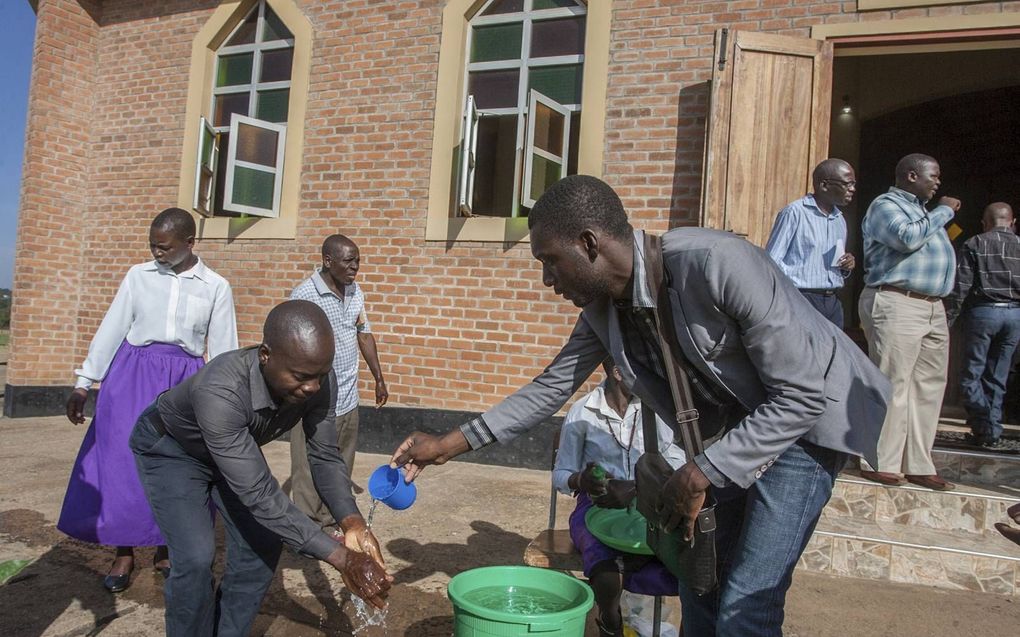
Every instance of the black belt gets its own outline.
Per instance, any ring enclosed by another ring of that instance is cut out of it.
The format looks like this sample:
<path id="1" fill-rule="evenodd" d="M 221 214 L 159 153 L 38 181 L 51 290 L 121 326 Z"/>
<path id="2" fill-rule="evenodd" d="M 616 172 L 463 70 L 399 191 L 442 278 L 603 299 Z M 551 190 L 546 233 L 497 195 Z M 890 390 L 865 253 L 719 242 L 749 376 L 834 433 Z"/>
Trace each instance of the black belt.
<path id="1" fill-rule="evenodd" d="M 838 290 L 836 289 L 822 289 L 800 288 L 799 291 L 803 293 L 807 293 L 820 295 L 827 296 L 832 296 L 836 294 Z"/>
<path id="2" fill-rule="evenodd" d="M 1006 308 L 1020 308 L 1020 302 L 980 302 L 978 303 L 974 303 L 971 307 L 983 307 Z"/>

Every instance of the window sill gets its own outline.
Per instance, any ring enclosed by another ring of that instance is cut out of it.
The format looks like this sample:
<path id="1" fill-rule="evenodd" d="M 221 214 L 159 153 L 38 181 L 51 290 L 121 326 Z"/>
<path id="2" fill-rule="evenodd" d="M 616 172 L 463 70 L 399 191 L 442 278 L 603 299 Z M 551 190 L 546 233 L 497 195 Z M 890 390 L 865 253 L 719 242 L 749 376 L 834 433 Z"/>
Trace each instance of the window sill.
<path id="1" fill-rule="evenodd" d="M 445 224 L 437 223 L 428 225 L 426 239 L 432 241 L 469 241 L 492 242 L 529 242 L 527 217 L 508 218 L 498 217 L 458 217 L 447 219 Z"/>
<path id="2" fill-rule="evenodd" d="M 226 239 L 230 240 L 241 239 L 294 239 L 296 235 L 296 214 L 284 217 L 276 218 L 260 218 L 256 217 L 238 218 L 216 217 L 200 217 L 196 219 L 198 230 L 197 239 Z"/>

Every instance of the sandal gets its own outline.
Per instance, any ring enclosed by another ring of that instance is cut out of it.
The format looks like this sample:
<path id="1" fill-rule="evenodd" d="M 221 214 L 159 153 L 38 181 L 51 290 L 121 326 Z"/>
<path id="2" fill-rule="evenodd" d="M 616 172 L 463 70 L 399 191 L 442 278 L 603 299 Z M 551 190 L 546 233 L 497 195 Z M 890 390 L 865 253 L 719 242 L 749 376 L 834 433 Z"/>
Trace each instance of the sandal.
<path id="1" fill-rule="evenodd" d="M 620 627 L 614 630 L 605 627 L 600 617 L 595 619 L 597 627 L 599 631 L 600 637 L 623 637 L 624 635 L 622 623 Z"/>

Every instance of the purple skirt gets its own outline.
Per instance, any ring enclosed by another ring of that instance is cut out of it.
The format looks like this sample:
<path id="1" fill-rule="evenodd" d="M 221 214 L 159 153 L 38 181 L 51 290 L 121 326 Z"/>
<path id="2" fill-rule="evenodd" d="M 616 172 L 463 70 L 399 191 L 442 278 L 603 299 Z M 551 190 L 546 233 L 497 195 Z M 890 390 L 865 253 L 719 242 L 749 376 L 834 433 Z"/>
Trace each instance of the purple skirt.
<path id="1" fill-rule="evenodd" d="M 120 546 L 153 546 L 165 544 L 142 488 L 128 440 L 139 415 L 162 392 L 178 384 L 198 371 L 204 364 L 202 357 L 193 356 L 178 346 L 158 342 L 137 348 L 126 341 L 119 348 L 98 394 L 95 414 L 86 433 L 71 475 L 57 527 L 69 536 L 92 543 Z"/>
<path id="2" fill-rule="evenodd" d="M 584 575 L 589 578 L 593 569 L 598 564 L 607 560 L 613 560 L 626 554 L 604 544 L 589 531 L 585 522 L 586 512 L 594 505 L 586 493 L 580 493 L 577 497 L 577 504 L 569 519 L 569 529 L 571 538 L 575 546 L 581 554 Z M 662 595 L 666 596 L 678 594 L 678 581 L 663 564 L 651 556 L 648 561 L 635 572 L 623 572 L 623 586 L 625 590 L 642 595 Z"/>

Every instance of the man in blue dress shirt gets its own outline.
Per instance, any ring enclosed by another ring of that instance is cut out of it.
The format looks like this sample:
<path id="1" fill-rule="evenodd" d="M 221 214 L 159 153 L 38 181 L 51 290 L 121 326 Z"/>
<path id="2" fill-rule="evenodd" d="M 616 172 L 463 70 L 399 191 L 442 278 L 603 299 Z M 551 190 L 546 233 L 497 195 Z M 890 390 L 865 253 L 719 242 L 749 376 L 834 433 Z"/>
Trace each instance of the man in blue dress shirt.
<path id="1" fill-rule="evenodd" d="M 814 307 L 825 317 L 840 328 L 844 325 L 843 309 L 837 293 L 855 265 L 854 255 L 845 251 L 847 232 L 846 223 L 839 206 L 846 206 L 851 202 L 856 191 L 856 180 L 853 168 L 841 159 L 829 158 L 817 165 L 812 174 L 813 192 L 787 205 L 778 214 L 766 247 L 768 254 Z"/>

